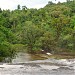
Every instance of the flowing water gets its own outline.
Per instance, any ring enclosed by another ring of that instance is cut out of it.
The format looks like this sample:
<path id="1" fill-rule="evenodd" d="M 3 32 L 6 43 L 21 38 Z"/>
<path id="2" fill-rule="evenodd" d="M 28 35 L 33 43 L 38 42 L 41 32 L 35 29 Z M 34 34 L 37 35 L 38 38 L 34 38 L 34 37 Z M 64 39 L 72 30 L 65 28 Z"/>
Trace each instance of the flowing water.
<path id="1" fill-rule="evenodd" d="M 61 59 L 47 58 L 46 60 L 46 56 L 44 57 L 40 57 L 40 55 L 38 59 L 38 55 L 34 56 L 36 55 L 32 55 L 25 53 L 21 53 L 21 52 L 17 54 L 16 57 L 17 58 L 12 59 L 12 62 L 10 63 L 0 63 L 0 75 L 75 75 L 75 59 Z"/>

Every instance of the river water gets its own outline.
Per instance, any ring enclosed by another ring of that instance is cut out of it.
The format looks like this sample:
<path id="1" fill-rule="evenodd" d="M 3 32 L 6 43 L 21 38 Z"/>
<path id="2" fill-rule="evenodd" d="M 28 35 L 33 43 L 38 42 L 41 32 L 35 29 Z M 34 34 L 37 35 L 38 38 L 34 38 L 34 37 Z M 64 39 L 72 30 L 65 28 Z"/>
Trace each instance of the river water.
<path id="1" fill-rule="evenodd" d="M 0 75 L 75 75 L 75 59 L 60 59 L 48 58 L 47 60 L 45 57 L 43 61 L 41 57 L 38 58 L 38 61 L 36 55 L 35 57 L 36 59 L 33 58 L 33 60 L 31 55 L 26 53 L 20 53 L 22 52 L 18 53 L 16 57 L 14 59 L 13 58 L 11 63 L 0 63 Z"/>

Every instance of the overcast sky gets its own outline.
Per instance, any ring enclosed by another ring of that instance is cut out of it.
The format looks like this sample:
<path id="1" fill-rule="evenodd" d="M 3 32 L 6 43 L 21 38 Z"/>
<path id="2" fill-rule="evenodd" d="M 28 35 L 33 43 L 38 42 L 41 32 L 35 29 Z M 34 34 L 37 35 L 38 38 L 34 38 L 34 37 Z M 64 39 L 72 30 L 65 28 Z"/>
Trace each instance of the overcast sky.
<path id="1" fill-rule="evenodd" d="M 20 4 L 22 7 L 24 5 L 28 7 L 29 8 L 40 8 L 45 6 L 48 2 L 48 1 L 59 2 L 57 1 L 65 2 L 67 0 L 56 0 L 58 1 L 52 0 L 0 0 L 0 8 L 5 9 L 10 9 L 11 10 L 16 9 L 18 4 Z"/>

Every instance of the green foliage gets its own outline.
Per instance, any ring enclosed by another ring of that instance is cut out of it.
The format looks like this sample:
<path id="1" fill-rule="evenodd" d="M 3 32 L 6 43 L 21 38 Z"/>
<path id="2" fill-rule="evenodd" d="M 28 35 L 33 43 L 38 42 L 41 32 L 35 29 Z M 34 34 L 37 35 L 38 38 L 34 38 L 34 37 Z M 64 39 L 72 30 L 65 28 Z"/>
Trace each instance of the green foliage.
<path id="1" fill-rule="evenodd" d="M 16 50 L 24 47 L 25 45 L 25 47 L 28 51 L 29 52 L 33 53 L 36 52 L 36 53 L 42 49 L 46 51 L 47 52 L 53 52 L 58 51 L 55 49 L 66 49 L 64 50 L 68 49 L 70 51 L 74 51 L 75 49 L 75 2 L 73 1 L 67 0 L 67 2 L 61 3 L 60 2 L 56 4 L 50 1 L 45 7 L 37 10 L 38 9 L 29 9 L 25 6 L 22 6 L 22 9 L 19 8 L 21 8 L 19 4 L 17 7 L 17 9 L 12 11 L 8 10 L 3 10 L 3 12 L 0 8 L 0 57 L 5 57 L 12 56 L 12 55 L 15 51 Z"/>
<path id="2" fill-rule="evenodd" d="M 47 52 L 52 52 L 55 48 L 56 44 L 55 39 L 50 33 L 51 32 L 46 31 L 40 39 L 41 41 L 42 49 L 46 51 Z"/>
<path id="3" fill-rule="evenodd" d="M 7 42 L 5 41 L 1 43 L 0 46 L 0 56 L 7 57 L 7 56 L 11 56 L 12 55 L 11 52 L 11 45 Z"/>
<path id="4" fill-rule="evenodd" d="M 0 26 L 0 57 L 12 57 L 14 50 L 13 52 L 12 43 L 12 37 L 13 39 L 12 35 L 13 36 L 9 29 L 6 28 L 2 26 Z"/>
<path id="5" fill-rule="evenodd" d="M 39 41 L 39 37 L 42 35 L 42 31 L 40 30 L 38 26 L 36 26 L 30 21 L 26 21 L 25 24 L 25 26 L 23 26 L 22 33 L 21 32 L 22 38 L 22 43 L 27 45 L 30 51 L 31 52 L 32 52 L 36 49 L 38 48 L 38 45 L 39 46 L 37 41 Z M 36 47 L 37 47 L 37 48 L 36 48 Z"/>

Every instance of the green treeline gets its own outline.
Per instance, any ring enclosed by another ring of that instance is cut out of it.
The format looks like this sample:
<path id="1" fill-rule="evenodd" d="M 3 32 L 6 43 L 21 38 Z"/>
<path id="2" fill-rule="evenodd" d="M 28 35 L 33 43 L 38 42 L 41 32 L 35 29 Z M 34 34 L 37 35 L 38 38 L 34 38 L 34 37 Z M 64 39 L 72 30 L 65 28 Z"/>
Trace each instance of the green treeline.
<path id="1" fill-rule="evenodd" d="M 37 9 L 39 10 L 35 9 L 29 9 L 25 6 L 22 6 L 22 9 L 19 8 L 21 8 L 19 4 L 17 7 L 18 8 L 12 11 L 8 10 L 1 10 L 0 8 L 0 57 L 7 57 L 13 55 L 16 49 L 15 50 L 15 45 L 24 45 L 25 47 L 28 51 L 29 52 L 33 53 L 37 52 L 36 53 L 43 49 L 44 50 L 47 52 L 51 52 L 55 53 L 63 51 L 72 52 L 74 52 L 75 48 L 75 2 L 73 1 L 69 1 L 62 3 L 58 2 L 57 4 L 51 3 L 53 2 L 48 2 L 48 4 L 43 8 Z"/>

